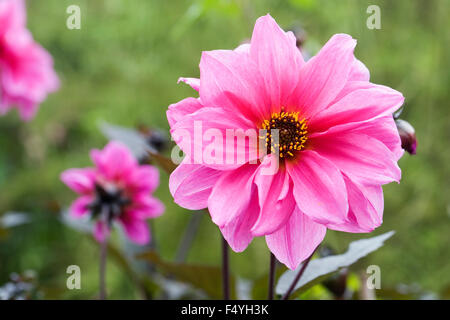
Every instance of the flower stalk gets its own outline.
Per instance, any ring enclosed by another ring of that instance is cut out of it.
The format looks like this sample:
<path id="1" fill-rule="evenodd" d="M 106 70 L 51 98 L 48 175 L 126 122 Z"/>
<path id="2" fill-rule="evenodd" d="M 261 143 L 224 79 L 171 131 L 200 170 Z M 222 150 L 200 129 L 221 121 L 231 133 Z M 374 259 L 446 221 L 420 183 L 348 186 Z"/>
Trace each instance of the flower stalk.
<path id="1" fill-rule="evenodd" d="M 99 280 L 99 300 L 106 300 L 106 266 L 108 246 L 108 238 L 109 232 L 105 232 L 104 238 L 100 244 L 100 257 Z M 104 208 L 102 211 L 102 217 L 101 217 L 105 230 L 109 222 L 109 214 L 108 210 Z"/>
<path id="2" fill-rule="evenodd" d="M 317 247 L 312 253 L 304 262 L 300 270 L 294 280 L 291 284 L 289 288 L 284 295 L 283 294 L 282 300 L 287 300 L 290 298 L 289 297 L 294 290 L 301 277 L 306 269 L 312 257 L 317 249 Z"/>
<path id="3" fill-rule="evenodd" d="M 275 279 L 276 263 L 276 259 L 273 253 L 271 253 L 270 256 L 269 278 L 268 289 L 268 300 L 273 300 L 274 296 L 274 283 Z"/>
<path id="4" fill-rule="evenodd" d="M 230 298 L 230 294 L 229 273 L 229 253 L 228 244 L 226 240 L 222 236 L 222 272 L 223 292 L 224 300 L 229 300 Z"/>

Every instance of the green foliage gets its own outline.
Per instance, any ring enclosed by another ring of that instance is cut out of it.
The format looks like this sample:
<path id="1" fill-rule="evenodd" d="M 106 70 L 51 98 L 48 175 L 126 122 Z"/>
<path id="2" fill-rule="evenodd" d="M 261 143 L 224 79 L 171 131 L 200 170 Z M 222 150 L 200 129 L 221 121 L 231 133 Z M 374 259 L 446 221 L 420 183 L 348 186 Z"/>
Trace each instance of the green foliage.
<path id="1" fill-rule="evenodd" d="M 349 267 L 360 259 L 383 246 L 384 242 L 392 236 L 395 232 L 392 231 L 372 238 L 358 240 L 350 243 L 348 250 L 344 254 L 328 256 L 312 260 L 306 267 L 302 276 L 296 284 L 292 293 L 293 295 L 323 281 L 325 277 L 345 267 Z M 303 265 L 302 263 L 296 270 L 289 270 L 282 274 L 276 286 L 276 293 L 283 296 L 288 290 Z"/>
<path id="2" fill-rule="evenodd" d="M 139 256 L 139 258 L 148 260 L 162 270 L 167 276 L 172 277 L 182 282 L 190 284 L 196 288 L 204 291 L 207 295 L 209 297 L 213 299 L 223 299 L 222 278 L 222 271 L 220 267 L 179 263 L 175 263 L 164 261 L 154 252 L 147 252 Z M 230 274 L 230 296 L 232 299 L 236 299 L 235 288 L 235 278 Z"/>

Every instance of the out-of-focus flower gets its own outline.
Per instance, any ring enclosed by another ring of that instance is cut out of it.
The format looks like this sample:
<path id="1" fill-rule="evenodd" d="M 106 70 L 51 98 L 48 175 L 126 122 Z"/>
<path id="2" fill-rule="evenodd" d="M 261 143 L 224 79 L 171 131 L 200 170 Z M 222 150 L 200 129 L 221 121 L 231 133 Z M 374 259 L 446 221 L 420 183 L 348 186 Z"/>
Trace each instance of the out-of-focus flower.
<path id="1" fill-rule="evenodd" d="M 383 203 L 382 184 L 400 180 L 401 171 L 397 163 L 403 152 L 392 113 L 403 104 L 404 99 L 401 93 L 390 88 L 369 82 L 369 71 L 353 54 L 357 41 L 347 34 L 335 34 L 314 57 L 305 62 L 296 45 L 296 39 L 292 32 L 284 32 L 268 14 L 257 20 L 250 44 L 245 44 L 232 51 L 222 50 L 203 52 L 200 64 L 200 79 L 181 79 L 199 90 L 200 98 L 188 98 L 170 106 L 167 115 L 174 140 L 187 156 L 171 175 L 169 187 L 175 201 L 183 207 L 194 210 L 208 207 L 211 216 L 234 251 L 243 251 L 255 236 L 265 236 L 268 247 L 280 261 L 293 270 L 309 256 L 323 239 L 327 228 L 348 232 L 370 232 L 382 223 Z M 205 138 L 205 131 L 214 132 L 214 137 L 221 135 L 226 142 L 227 130 L 234 132 L 256 131 L 256 138 L 261 129 L 266 131 L 259 142 L 266 143 L 267 154 L 260 156 L 256 143 L 241 143 L 242 139 L 233 139 L 232 148 L 225 147 L 221 158 L 211 161 L 199 161 L 197 156 L 211 153 L 211 137 Z M 268 174 L 268 167 L 278 160 L 279 168 L 274 174 Z M 229 155 L 246 161 L 227 161 Z M 278 143 L 273 138 L 277 131 L 280 137 Z"/>
<path id="2" fill-rule="evenodd" d="M 62 173 L 61 178 L 63 182 L 81 196 L 71 205 L 71 212 L 74 217 L 80 217 L 90 213 L 97 221 L 95 226 L 94 235 L 99 242 L 103 241 L 109 232 L 113 222 L 118 221 L 131 241 L 140 244 L 148 243 L 150 239 L 150 233 L 145 219 L 159 217 L 164 211 L 164 205 L 151 195 L 159 184 L 159 172 L 151 165 L 139 165 L 125 146 L 113 140 L 102 150 L 91 150 L 91 156 L 96 168 L 69 169 Z"/>
<path id="3" fill-rule="evenodd" d="M 396 119 L 395 122 L 397 126 L 398 132 L 400 136 L 401 140 L 401 144 L 402 148 L 412 155 L 416 154 L 417 145 L 417 141 L 416 137 L 415 130 L 412 125 L 408 122 L 404 120 L 400 119 Z"/>
<path id="4" fill-rule="evenodd" d="M 23 274 L 11 273 L 9 281 L 2 286 L 0 286 L 0 300 L 24 300 L 37 299 L 42 298 L 42 292 L 38 291 L 36 287 L 36 273 L 32 270 L 26 270 Z"/>
<path id="5" fill-rule="evenodd" d="M 56 90 L 60 84 L 57 76 L 53 69 L 53 60 L 49 53 L 37 43 L 33 39 L 32 35 L 26 28 L 26 18 L 25 5 L 23 0 L 4 0 L 0 2 L 0 115 L 6 113 L 12 108 L 17 107 L 20 115 L 23 120 L 30 120 L 35 114 L 40 103 L 44 101 L 48 93 Z"/>

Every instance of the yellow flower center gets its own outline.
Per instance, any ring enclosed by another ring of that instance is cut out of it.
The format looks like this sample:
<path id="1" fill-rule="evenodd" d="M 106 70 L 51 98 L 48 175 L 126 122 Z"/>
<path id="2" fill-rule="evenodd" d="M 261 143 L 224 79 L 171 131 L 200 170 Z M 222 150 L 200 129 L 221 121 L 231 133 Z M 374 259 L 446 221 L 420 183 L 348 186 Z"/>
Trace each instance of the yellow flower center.
<path id="1" fill-rule="evenodd" d="M 293 158 L 297 152 L 303 149 L 307 140 L 307 124 L 305 119 L 299 119 L 299 112 L 285 112 L 283 107 L 280 113 L 272 113 L 270 120 L 264 120 L 262 124 L 262 129 L 267 131 L 265 136 L 260 136 L 261 139 L 265 139 L 265 144 L 267 148 L 267 154 L 274 153 L 279 149 L 279 158 Z M 278 130 L 278 142 L 275 135 L 277 133 L 273 130 Z"/>

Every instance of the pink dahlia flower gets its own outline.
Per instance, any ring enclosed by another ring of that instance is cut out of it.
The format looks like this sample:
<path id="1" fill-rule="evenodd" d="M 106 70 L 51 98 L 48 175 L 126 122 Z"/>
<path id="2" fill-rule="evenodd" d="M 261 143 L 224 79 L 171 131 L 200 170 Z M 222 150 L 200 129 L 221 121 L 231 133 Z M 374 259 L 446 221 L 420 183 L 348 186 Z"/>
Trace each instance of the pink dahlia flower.
<path id="1" fill-rule="evenodd" d="M 59 84 L 58 78 L 53 69 L 53 63 L 52 58 L 47 51 L 34 41 L 31 34 L 26 28 L 26 20 L 25 5 L 23 0 L 4 0 L 0 2 L 0 115 L 4 114 L 14 107 L 18 109 L 20 115 L 23 120 L 30 120 L 35 114 L 40 103 L 44 101 L 48 93 L 54 91 L 58 88 Z"/>
<path id="2" fill-rule="evenodd" d="M 250 44 L 242 45 L 234 50 L 219 50 L 203 52 L 200 63 L 200 79 L 184 78 L 180 79 L 199 91 L 200 98 L 188 98 L 170 106 L 167 115 L 173 138 L 187 156 L 170 177 L 170 189 L 176 203 L 183 207 L 194 210 L 207 207 L 213 220 L 234 251 L 243 251 L 255 236 L 265 236 L 268 247 L 278 260 L 293 270 L 309 256 L 323 239 L 327 228 L 347 232 L 369 232 L 382 224 L 383 204 L 382 184 L 400 180 L 401 172 L 397 163 L 403 152 L 392 113 L 400 107 L 404 100 L 402 94 L 390 88 L 369 82 L 369 71 L 353 54 L 357 41 L 347 34 L 335 34 L 314 57 L 305 62 L 292 33 L 282 31 L 272 17 L 268 15 L 257 19 Z M 255 144 L 243 143 L 239 135 L 231 140 L 232 148 L 226 147 L 221 157 L 235 156 L 246 161 L 199 161 L 199 157 L 212 151 L 208 142 L 214 138 L 219 145 L 225 144 L 227 130 L 245 132 L 253 130 L 265 130 L 263 135 L 258 135 L 268 149 L 264 156 L 254 152 Z M 274 160 L 279 161 L 279 168 L 275 174 L 268 175 L 265 170 Z M 278 142 L 272 141 L 276 131 L 279 136 Z"/>
<path id="3" fill-rule="evenodd" d="M 144 244 L 150 242 L 150 233 L 145 219 L 159 217 L 164 211 L 164 205 L 150 194 L 159 186 L 159 172 L 151 165 L 139 165 L 126 147 L 116 142 L 111 142 L 102 150 L 91 150 L 91 156 L 96 168 L 69 169 L 61 174 L 61 179 L 69 188 L 81 195 L 72 205 L 70 209 L 72 215 L 77 218 L 90 214 L 97 219 L 94 235 L 99 242 L 103 241 L 108 233 L 113 222 L 116 221 L 120 223 L 130 240 L 138 244 Z"/>

